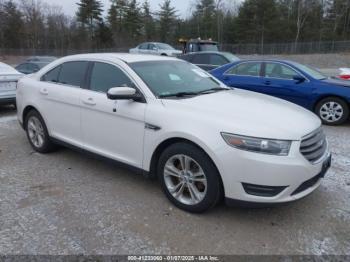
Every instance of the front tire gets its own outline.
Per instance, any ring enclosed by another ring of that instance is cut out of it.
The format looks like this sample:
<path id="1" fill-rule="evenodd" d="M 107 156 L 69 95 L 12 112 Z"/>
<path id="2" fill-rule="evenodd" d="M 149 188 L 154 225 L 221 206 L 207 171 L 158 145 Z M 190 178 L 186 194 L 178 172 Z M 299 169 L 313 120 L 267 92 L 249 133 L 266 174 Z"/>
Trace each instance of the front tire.
<path id="1" fill-rule="evenodd" d="M 204 152 L 192 144 L 186 143 L 177 143 L 167 148 L 161 155 L 159 161 L 157 170 L 163 191 L 172 203 L 179 208 L 192 213 L 202 213 L 215 206 L 222 198 L 223 192 L 222 185 L 219 173 L 212 161 Z"/>
<path id="2" fill-rule="evenodd" d="M 325 125 L 334 125 L 334 126 L 343 124 L 344 123 L 348 120 L 349 116 L 349 107 L 347 103 L 343 100 L 339 98 L 335 97 L 327 97 L 319 102 L 316 107 L 316 113 L 320 118 Z"/>
<path id="3" fill-rule="evenodd" d="M 27 115 L 25 119 L 25 128 L 29 142 L 34 150 L 40 153 L 48 153 L 53 151 L 57 148 L 56 147 L 51 141 L 44 121 L 40 114 L 35 110 L 31 110 Z"/>

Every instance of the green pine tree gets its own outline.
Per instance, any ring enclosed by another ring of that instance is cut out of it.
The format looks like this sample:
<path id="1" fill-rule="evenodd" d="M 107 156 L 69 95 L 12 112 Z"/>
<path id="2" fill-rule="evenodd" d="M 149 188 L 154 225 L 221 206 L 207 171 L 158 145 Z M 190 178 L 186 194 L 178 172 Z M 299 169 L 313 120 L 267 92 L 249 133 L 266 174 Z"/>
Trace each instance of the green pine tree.
<path id="1" fill-rule="evenodd" d="M 78 22 L 80 22 L 84 29 L 86 24 L 87 25 L 89 30 L 89 39 L 93 42 L 95 36 L 95 32 L 98 25 L 102 20 L 102 11 L 103 11 L 101 2 L 97 0 L 80 0 L 80 2 L 76 4 L 79 6 L 78 10 L 76 14 Z"/>
<path id="2" fill-rule="evenodd" d="M 144 34 L 146 41 L 150 41 L 155 38 L 155 22 L 153 17 L 151 13 L 150 7 L 150 3 L 146 0 L 143 4 L 142 9 L 142 16 L 143 20 Z"/>
<path id="3" fill-rule="evenodd" d="M 140 35 L 141 35 L 142 23 L 142 18 L 140 8 L 136 0 L 131 0 L 128 5 L 128 8 L 126 12 L 125 19 L 125 28 L 128 32 L 129 36 L 133 41 L 137 41 Z"/>
<path id="4" fill-rule="evenodd" d="M 159 26 L 160 26 L 159 30 L 159 34 L 161 41 L 166 42 L 172 41 L 174 37 L 174 32 L 176 24 L 177 18 L 177 11 L 174 6 L 173 8 L 171 5 L 171 0 L 164 0 L 164 1 L 161 5 L 160 3 L 159 21 Z"/>

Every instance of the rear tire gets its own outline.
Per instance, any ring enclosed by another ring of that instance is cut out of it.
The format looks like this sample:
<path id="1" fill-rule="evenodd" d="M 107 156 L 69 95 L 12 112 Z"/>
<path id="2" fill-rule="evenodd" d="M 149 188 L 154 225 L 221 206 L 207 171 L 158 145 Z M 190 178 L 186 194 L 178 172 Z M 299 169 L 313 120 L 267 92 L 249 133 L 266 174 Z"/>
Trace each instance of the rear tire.
<path id="1" fill-rule="evenodd" d="M 343 100 L 337 97 L 328 97 L 323 99 L 316 105 L 315 112 L 320 118 L 325 125 L 332 125 L 334 126 L 343 124 L 348 120 L 349 116 L 349 107 L 347 103 Z"/>
<path id="2" fill-rule="evenodd" d="M 56 149 L 56 145 L 51 141 L 48 133 L 46 125 L 43 119 L 39 113 L 35 110 L 31 110 L 27 115 L 25 119 L 25 123 L 24 125 L 27 135 L 29 141 L 31 145 L 34 150 L 40 153 L 48 153 L 52 152 Z"/>
<path id="3" fill-rule="evenodd" d="M 223 189 L 219 172 L 210 158 L 201 150 L 192 144 L 186 143 L 176 143 L 167 148 L 161 155 L 158 164 L 157 171 L 161 184 L 163 190 L 169 200 L 177 207 L 186 211 L 194 213 L 202 213 L 217 205 L 223 196 Z"/>

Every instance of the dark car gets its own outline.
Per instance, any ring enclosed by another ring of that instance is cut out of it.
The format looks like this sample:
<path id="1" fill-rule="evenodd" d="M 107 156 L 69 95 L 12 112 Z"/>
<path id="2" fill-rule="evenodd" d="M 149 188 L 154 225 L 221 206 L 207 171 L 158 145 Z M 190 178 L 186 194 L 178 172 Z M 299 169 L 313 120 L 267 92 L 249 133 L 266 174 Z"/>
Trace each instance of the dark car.
<path id="1" fill-rule="evenodd" d="M 316 113 L 320 117 L 324 124 L 333 125 L 340 125 L 347 121 L 349 117 L 350 93 L 350 85 L 349 81 L 333 79 L 327 77 L 314 68 L 291 61 L 271 60 L 243 60 L 223 66 L 212 71 L 210 73 L 222 81 L 229 86 L 266 94 L 290 101 Z"/>
<path id="2" fill-rule="evenodd" d="M 32 56 L 25 60 L 25 62 L 38 62 L 49 63 L 54 61 L 58 58 L 57 57 L 51 56 Z"/>
<path id="3" fill-rule="evenodd" d="M 232 54 L 227 52 L 195 52 L 197 53 L 192 53 L 179 56 L 178 58 L 189 62 L 198 66 L 207 71 L 209 71 L 216 68 L 232 62 L 239 61 L 240 59 Z"/>
<path id="4" fill-rule="evenodd" d="M 24 74 L 31 74 L 37 72 L 42 68 L 48 64 L 50 63 L 48 62 L 26 62 L 21 64 L 20 64 L 15 67 L 16 70 Z"/>

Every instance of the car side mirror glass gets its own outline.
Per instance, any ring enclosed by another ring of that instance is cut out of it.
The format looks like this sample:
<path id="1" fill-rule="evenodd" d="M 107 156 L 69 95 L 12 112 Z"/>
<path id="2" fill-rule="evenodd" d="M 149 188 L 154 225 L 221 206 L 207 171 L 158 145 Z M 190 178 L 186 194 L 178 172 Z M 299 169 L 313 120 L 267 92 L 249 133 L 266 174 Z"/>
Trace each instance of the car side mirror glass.
<path id="1" fill-rule="evenodd" d="M 297 75 L 296 74 L 293 78 L 293 81 L 294 79 L 297 83 L 301 83 L 306 81 L 306 80 L 303 76 Z"/>
<path id="2" fill-rule="evenodd" d="M 113 87 L 108 90 L 107 95 L 108 99 L 113 100 L 131 100 L 138 101 L 142 100 L 142 96 L 138 93 L 137 93 L 136 89 L 129 87 Z"/>

